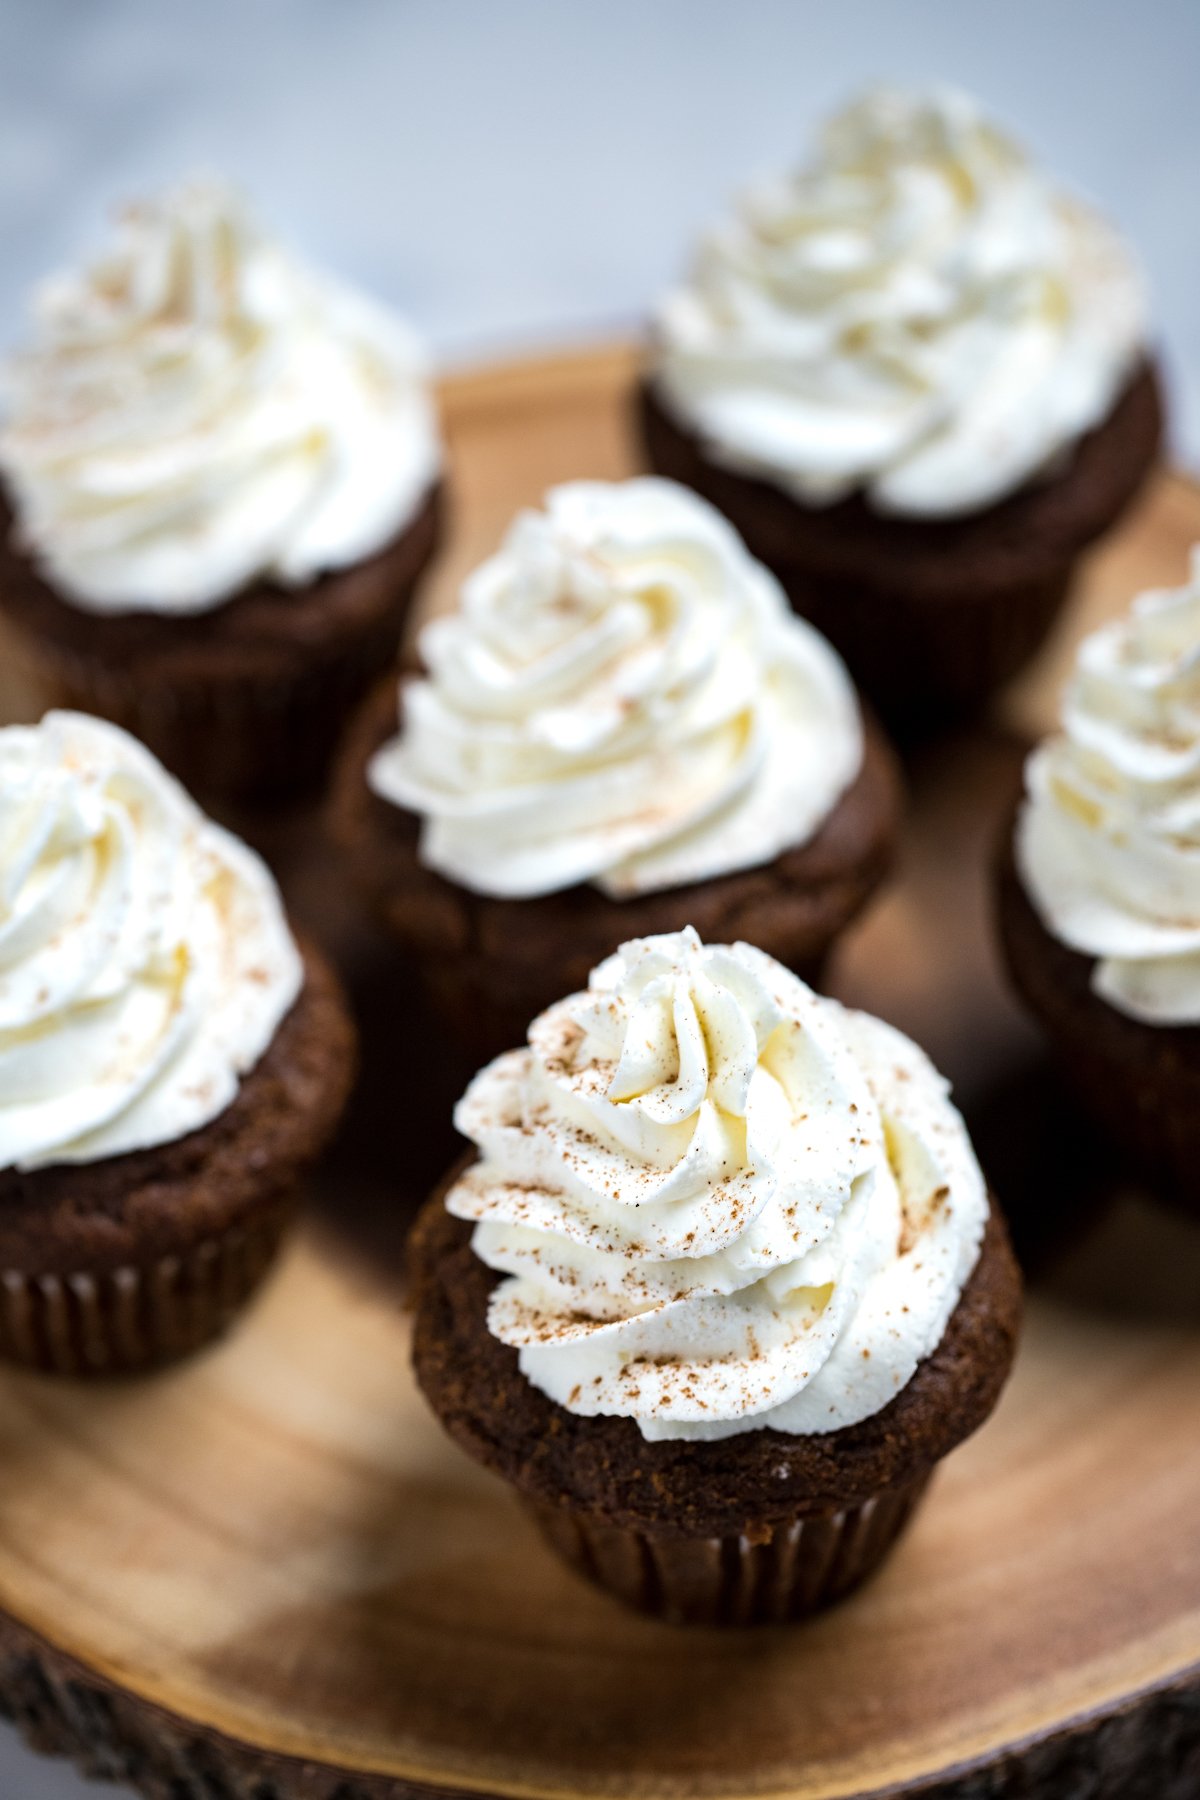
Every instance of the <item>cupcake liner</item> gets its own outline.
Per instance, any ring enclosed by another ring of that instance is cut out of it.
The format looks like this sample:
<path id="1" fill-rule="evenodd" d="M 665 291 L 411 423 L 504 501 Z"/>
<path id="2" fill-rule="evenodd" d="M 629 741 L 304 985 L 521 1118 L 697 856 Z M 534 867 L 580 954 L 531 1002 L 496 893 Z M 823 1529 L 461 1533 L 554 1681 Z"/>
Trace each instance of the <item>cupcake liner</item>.
<path id="1" fill-rule="evenodd" d="M 1200 1218 L 1200 1075 L 1194 1066 L 1189 1072 L 1167 1057 L 1153 1057 L 1147 1067 L 1136 1067 L 1104 1052 L 1084 1016 L 1073 1029 L 1031 1003 L 1035 1016 L 1049 1038 L 1059 1073 L 1072 1098 L 1108 1144 L 1127 1160 L 1126 1175 L 1141 1175 L 1162 1199 Z M 1098 1187 L 1100 1195 L 1110 1191 L 1111 1181 Z"/>
<path id="2" fill-rule="evenodd" d="M 1048 634 L 1068 595 L 1075 562 L 1067 561 L 1035 580 L 977 585 L 962 595 L 931 594 L 916 587 L 882 590 L 795 567 L 777 570 L 793 608 L 827 637 L 846 662 L 858 684 L 893 730 L 908 735 L 944 726 L 947 714 L 961 716 L 976 708 L 1031 660 Z"/>
<path id="3" fill-rule="evenodd" d="M 191 675 L 184 681 L 111 666 L 39 642 L 26 654 L 56 701 L 112 720 L 140 739 L 196 794 L 253 803 L 302 795 L 316 789 L 325 777 L 345 721 L 372 682 L 396 656 L 399 626 L 394 618 L 314 664 L 279 674 Z"/>
<path id="4" fill-rule="evenodd" d="M 198 797 L 251 804 L 310 798 L 323 785 L 346 719 L 375 679 L 397 664 L 403 632 L 419 588 L 442 539 L 445 513 L 444 486 L 438 481 L 394 542 L 357 564 L 323 574 L 313 583 L 283 594 L 267 579 L 253 582 L 207 616 L 92 616 L 66 599 L 15 544 L 0 544 L 0 606 L 19 655 L 51 699 L 108 717 L 141 738 Z M 0 525 L 12 522 L 0 498 Z"/>
<path id="5" fill-rule="evenodd" d="M 673 1623 L 718 1626 L 744 1626 L 785 1623 L 807 1617 L 845 1596 L 875 1571 L 904 1530 L 933 1473 L 925 1469 L 910 1483 L 880 1492 L 854 1506 L 821 1514 L 800 1515 L 767 1527 L 761 1535 L 696 1538 L 657 1536 L 614 1525 L 599 1517 L 528 1498 L 523 1501 L 551 1545 L 580 1573 L 630 1606 Z"/>
<path id="6" fill-rule="evenodd" d="M 423 955 L 412 947 L 405 961 L 419 982 L 427 1010 L 447 1027 L 457 1060 L 469 1075 L 500 1053 L 525 1043 L 530 1022 L 558 993 L 572 991 L 572 982 L 556 988 L 557 973 L 552 969 L 547 979 L 534 989 L 522 988 L 520 998 L 505 999 L 501 990 L 512 983 L 512 967 L 497 971 L 499 980 L 492 982 L 490 965 L 482 960 L 468 963 L 466 957 Z"/>
<path id="7" fill-rule="evenodd" d="M 1101 1144 L 1115 1148 L 1164 1200 L 1200 1217 L 1200 1033 L 1195 1026 L 1154 1026 L 1122 1014 L 1090 990 L 1092 960 L 1060 943 L 1045 927 L 1028 896 L 1014 863 L 1015 820 L 1012 816 L 1005 827 L 999 866 L 996 922 L 1001 950 L 1013 986 L 1046 1036 L 1064 1086 L 1097 1130 Z M 1108 1192 L 1122 1171 L 1110 1167 L 1097 1176 L 1096 1200 Z"/>
<path id="8" fill-rule="evenodd" d="M 1052 1034 L 1064 1080 L 1076 1100 L 1105 1138 L 1127 1157 L 1134 1171 L 1143 1173 L 1162 1199 L 1200 1219 L 1200 1113 L 1197 1109 L 1200 1085 L 1195 1068 L 1187 1075 L 1164 1059 L 1146 1070 L 1133 1070 L 1098 1054 L 1082 1029 L 1077 1039 L 1067 1032 Z"/>
<path id="9" fill-rule="evenodd" d="M 209 1239 L 146 1263 L 97 1272 L 37 1273 L 11 1269 L 0 1272 L 0 1360 L 38 1371 L 68 1376 L 113 1375 L 138 1371 L 182 1358 L 221 1334 L 260 1283 L 275 1256 L 293 1209 L 288 1203 Z"/>

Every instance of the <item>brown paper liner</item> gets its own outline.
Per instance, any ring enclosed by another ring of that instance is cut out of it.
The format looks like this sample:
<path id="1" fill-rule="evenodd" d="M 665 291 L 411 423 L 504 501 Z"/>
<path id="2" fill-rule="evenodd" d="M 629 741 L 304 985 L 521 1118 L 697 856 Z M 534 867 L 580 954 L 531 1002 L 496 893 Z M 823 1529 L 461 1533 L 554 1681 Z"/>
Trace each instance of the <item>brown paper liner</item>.
<path id="1" fill-rule="evenodd" d="M 1006 969 L 1015 990 L 1047 1038 L 1065 1087 L 1098 1131 L 1101 1150 L 1116 1148 L 1163 1198 L 1193 1216 L 1200 1216 L 1200 1030 L 1191 1025 L 1152 1025 L 1123 1014 L 1091 990 L 1094 960 L 1062 943 L 1044 925 L 1015 865 L 1017 805 L 1004 824 L 997 870 L 995 924 Z M 1110 1163 L 1096 1174 L 1088 1195 L 1092 1214 L 1110 1198 L 1113 1185 L 1129 1173 Z"/>
<path id="2" fill-rule="evenodd" d="M 318 663 L 277 675 L 198 676 L 170 685 L 41 644 L 27 645 L 27 659 L 54 702 L 110 719 L 138 737 L 201 800 L 253 804 L 304 797 L 320 789 L 346 721 L 369 686 L 396 656 L 398 625 L 390 616 L 378 630 L 364 634 Z"/>
<path id="3" fill-rule="evenodd" d="M 600 1518 L 537 1500 L 524 1500 L 547 1540 L 578 1572 L 631 1606 L 677 1624 L 740 1626 L 787 1623 L 807 1617 L 845 1596 L 875 1571 L 900 1536 L 927 1486 L 933 1471 L 923 1470 L 914 1480 L 839 1511 L 795 1517 L 767 1528 L 763 1535 L 695 1539 L 655 1536 L 613 1525 Z"/>
<path id="4" fill-rule="evenodd" d="M 206 617 L 90 617 L 57 592 L 21 545 L 11 512 L 0 493 L 0 604 L 22 657 L 44 689 L 41 703 L 73 706 L 109 718 L 144 741 L 203 803 L 256 806 L 313 799 L 323 786 L 346 719 L 375 680 L 397 665 L 401 639 L 420 582 L 440 545 L 446 510 L 444 484 L 438 481 L 393 542 L 353 566 L 327 572 L 292 595 L 284 595 L 267 579 L 253 581 Z"/>
<path id="5" fill-rule="evenodd" d="M 150 1262 L 97 1272 L 39 1273 L 14 1270 L 0 1271 L 0 1360 L 43 1372 L 71 1376 L 106 1376 L 140 1371 L 182 1358 L 221 1334 L 259 1285 L 276 1254 L 293 1208 L 288 1202 L 223 1233 Z"/>
<path id="6" fill-rule="evenodd" d="M 1075 565 L 1068 560 L 1050 575 L 1036 581 L 979 587 L 951 600 L 901 588 L 886 592 L 781 566 L 776 570 L 794 608 L 830 640 L 892 731 L 903 738 L 935 731 L 978 709 L 986 699 L 1028 663 L 1044 641 L 1065 602 Z"/>

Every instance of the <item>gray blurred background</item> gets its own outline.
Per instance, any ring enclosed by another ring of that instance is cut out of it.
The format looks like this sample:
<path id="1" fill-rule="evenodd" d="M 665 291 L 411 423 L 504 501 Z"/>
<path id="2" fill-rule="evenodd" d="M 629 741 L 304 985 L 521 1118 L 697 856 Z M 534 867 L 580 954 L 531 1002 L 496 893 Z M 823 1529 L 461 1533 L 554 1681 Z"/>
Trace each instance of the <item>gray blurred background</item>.
<path id="1" fill-rule="evenodd" d="M 112 203 L 200 169 L 233 176 L 249 190 L 263 219 L 309 253 L 403 309 L 450 362 L 635 330 L 651 297 L 681 264 L 692 235 L 753 171 L 793 161 L 818 115 L 870 79 L 951 80 L 973 90 L 1011 123 L 1045 164 L 1100 201 L 1139 248 L 1149 275 L 1172 384 L 1175 454 L 1200 467 L 1200 0 L 835 0 L 192 0 L 0 0 L 0 338 L 8 346 L 20 331 L 28 284 L 96 243 Z M 30 1756 L 0 1727 L 0 1800 L 80 1800 L 99 1791 Z"/>

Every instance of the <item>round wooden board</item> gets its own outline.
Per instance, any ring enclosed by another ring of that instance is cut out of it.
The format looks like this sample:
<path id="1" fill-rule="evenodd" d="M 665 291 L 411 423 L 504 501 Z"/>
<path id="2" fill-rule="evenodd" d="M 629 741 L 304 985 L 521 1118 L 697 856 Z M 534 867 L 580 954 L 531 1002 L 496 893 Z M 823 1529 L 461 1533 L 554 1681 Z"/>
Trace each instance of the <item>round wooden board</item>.
<path id="1" fill-rule="evenodd" d="M 402 1229 L 449 1144 L 444 1107 L 460 1071 L 432 1072 L 398 1051 L 415 1002 L 388 951 L 363 932 L 304 821 L 273 837 L 293 906 L 334 940 L 367 1007 L 371 1073 L 350 1132 L 324 1174 L 311 1218 L 259 1302 L 230 1340 L 187 1367 L 144 1382 L 86 1387 L 7 1374 L 0 1382 L 0 1695 L 37 1742 L 166 1800 L 378 1800 L 431 1792 L 561 1800 L 564 1796 L 770 1796 L 798 1800 L 907 1795 L 1182 1800 L 1200 1789 L 1200 1232 L 1130 1192 L 1109 1193 L 1110 1208 L 1034 1291 L 1017 1372 L 994 1421 L 946 1464 L 917 1523 L 881 1576 L 850 1602 L 803 1629 L 685 1634 L 629 1614 L 558 1566 L 503 1486 L 461 1457 L 427 1415 L 409 1377 L 402 1299 Z M 1179 580 L 1200 525 L 1200 491 L 1167 476 L 1085 572 L 1076 606 L 995 727 L 927 754 L 915 768 L 913 817 L 903 876 L 846 943 L 835 989 L 911 1030 L 951 1075 L 1001 1190 L 1028 1228 L 1077 1201 L 1097 1202 L 1104 1173 L 1001 987 L 987 931 L 985 864 L 1021 759 L 1011 731 L 1047 724 L 1071 644 L 1144 584 Z M 434 602 L 495 542 L 514 509 L 566 476 L 617 476 L 632 467 L 624 414 L 633 354 L 617 349 L 464 375 L 444 384 L 457 522 Z M 0 656 L 0 707 L 13 717 L 34 704 Z"/>

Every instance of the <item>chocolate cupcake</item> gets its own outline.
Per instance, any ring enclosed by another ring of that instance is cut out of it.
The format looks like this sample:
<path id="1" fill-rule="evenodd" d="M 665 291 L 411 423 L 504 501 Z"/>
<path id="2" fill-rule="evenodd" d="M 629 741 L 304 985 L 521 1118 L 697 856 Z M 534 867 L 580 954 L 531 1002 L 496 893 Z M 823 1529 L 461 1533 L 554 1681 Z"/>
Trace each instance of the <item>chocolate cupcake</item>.
<path id="1" fill-rule="evenodd" d="M 353 1033 L 337 981 L 315 948 L 294 943 L 272 877 L 253 851 L 205 818 L 150 753 L 115 726 L 81 715 L 51 712 L 38 726 L 0 729 L 0 1355 L 41 1370 L 79 1375 L 137 1370 L 191 1351 L 221 1330 L 254 1289 L 275 1252 L 294 1205 L 296 1179 L 331 1137 L 347 1094 L 354 1062 Z"/>
<path id="2" fill-rule="evenodd" d="M 1178 590 L 1143 594 L 1128 614 L 1084 639 L 1063 706 L 1062 729 L 1029 757 L 1025 797 L 1002 849 L 997 920 L 1014 984 L 1062 1057 L 1063 1071 L 1106 1139 L 1123 1148 L 1165 1191 L 1200 1211 L 1200 554 L 1194 550 L 1190 583 Z"/>
<path id="3" fill-rule="evenodd" d="M 419 963 L 442 1008 L 482 1056 L 520 1038 L 532 1013 L 586 982 L 588 971 L 624 938 L 695 925 L 711 935 L 752 937 L 786 965 L 812 974 L 881 879 L 891 859 L 899 806 L 893 756 L 876 728 L 863 720 L 850 679 L 829 645 L 789 611 L 778 585 L 710 506 L 675 484 L 649 479 L 616 484 L 574 483 L 551 491 L 542 510 L 518 517 L 499 552 L 466 581 L 458 614 L 429 623 L 419 643 L 427 674 L 402 685 L 399 735 L 394 690 L 379 694 L 352 735 L 335 784 L 335 827 L 363 887 Z"/>
<path id="4" fill-rule="evenodd" d="M 346 715 L 396 654 L 402 621 L 440 535 L 439 443 L 422 356 L 404 327 L 377 305 L 308 269 L 257 230 L 233 195 L 213 184 L 191 184 L 125 213 L 113 249 L 84 272 L 48 283 L 38 302 L 35 342 L 12 367 L 13 406 L 0 451 L 7 501 L 1 516 L 0 603 L 57 699 L 109 717 L 136 733 L 195 790 L 219 801 L 260 802 L 299 795 L 322 781 Z"/>
<path id="5" fill-rule="evenodd" d="M 912 1513 L 937 1463 L 990 1414 L 1012 1363 L 1019 1313 L 1019 1281 L 1006 1236 L 945 1083 L 918 1049 L 892 1028 L 822 997 L 749 945 L 706 948 L 690 930 L 626 945 L 594 972 L 588 989 L 551 1008 L 530 1027 L 528 1048 L 504 1053 L 474 1079 L 455 1116 L 478 1156 L 455 1172 L 422 1214 L 412 1246 L 416 1375 L 434 1411 L 462 1447 L 512 1483 L 555 1547 L 585 1574 L 631 1603 L 679 1622 L 746 1624 L 798 1618 L 846 1594 L 879 1565 Z"/>
<path id="6" fill-rule="evenodd" d="M 978 706 L 1033 655 L 1065 598 L 1079 552 L 1112 525 L 1152 468 L 1163 432 L 1158 378 L 1147 345 L 1142 279 L 1127 249 L 1093 209 L 1055 189 L 971 100 L 957 93 L 910 94 L 888 89 L 870 93 L 830 122 L 811 161 L 796 174 L 759 185 L 735 217 L 705 239 L 688 284 L 666 297 L 657 314 L 653 353 L 638 405 L 650 464 L 713 500 L 781 580 L 794 606 L 830 638 L 884 718 L 911 733 L 930 730 Z"/>

